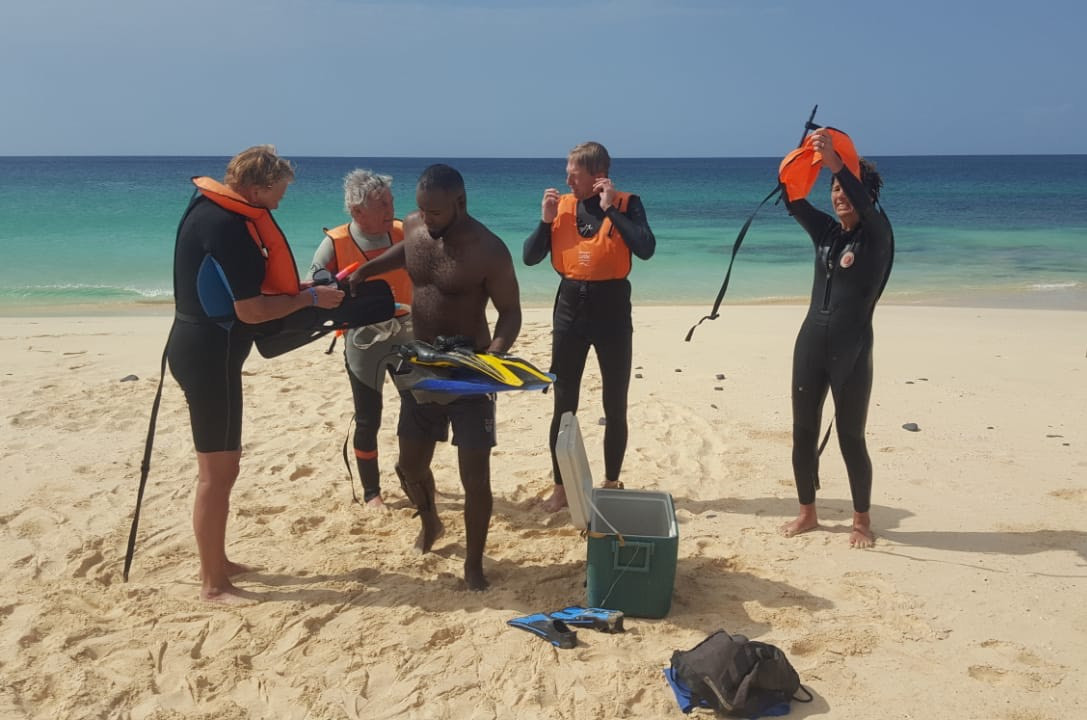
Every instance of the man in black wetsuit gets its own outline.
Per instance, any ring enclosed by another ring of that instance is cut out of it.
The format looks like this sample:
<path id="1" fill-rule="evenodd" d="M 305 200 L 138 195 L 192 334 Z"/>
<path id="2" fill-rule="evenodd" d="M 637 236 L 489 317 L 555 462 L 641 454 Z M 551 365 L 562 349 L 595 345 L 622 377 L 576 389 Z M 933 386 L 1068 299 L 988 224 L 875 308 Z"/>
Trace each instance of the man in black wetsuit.
<path id="1" fill-rule="evenodd" d="M 588 142 L 576 146 L 569 154 L 566 171 L 571 194 L 561 195 L 556 188 L 545 189 L 541 205 L 541 222 L 524 243 L 523 258 L 526 265 L 536 265 L 550 253 L 553 266 L 561 277 L 554 308 L 551 371 L 557 376 L 554 385 L 554 411 L 549 437 L 555 485 L 551 497 L 544 502 L 544 508 L 552 513 L 568 505 L 554 453 L 561 414 L 578 410 L 580 386 L 589 348 L 594 346 L 600 368 L 606 425 L 604 441 L 605 467 L 605 487 L 621 487 L 619 479 L 627 442 L 627 400 L 632 360 L 631 287 L 627 277 L 630 271 L 632 254 L 646 261 L 655 252 L 655 238 L 647 222 L 645 210 L 639 196 L 616 190 L 609 176 L 610 156 L 600 143 Z"/>
<path id="2" fill-rule="evenodd" d="M 787 538 L 819 527 L 814 501 L 818 486 L 818 439 L 822 408 L 829 387 L 833 396 L 839 444 L 847 468 L 854 509 L 850 546 L 866 548 L 874 544 L 869 513 L 872 478 L 872 468 L 865 442 L 865 429 L 872 382 L 873 311 L 890 273 L 894 252 L 892 228 L 885 214 L 875 205 L 882 182 L 874 166 L 861 159 L 861 179 L 855 177 L 835 150 L 829 133 L 819 129 L 812 137 L 813 147 L 834 177 L 830 196 L 837 219 L 822 212 L 803 199 L 786 203 L 789 212 L 811 236 L 815 249 L 815 273 L 809 310 L 797 337 L 794 353 L 792 384 L 793 426 L 793 468 L 800 505 L 799 516 L 780 528 Z"/>
<path id="3" fill-rule="evenodd" d="M 225 544 L 230 496 L 239 473 L 242 425 L 242 367 L 253 346 L 255 327 L 311 306 L 327 309 L 339 306 L 345 294 L 333 286 L 300 286 L 291 249 L 270 213 L 277 208 L 295 174 L 289 162 L 277 155 L 272 145 L 250 147 L 230 160 L 223 183 L 207 178 L 193 179 L 198 189 L 178 228 L 174 259 L 175 320 L 168 343 L 168 360 L 171 371 L 184 391 L 189 410 L 198 468 L 198 482 L 194 501 L 193 524 L 200 560 L 201 599 L 234 605 L 253 599 L 233 585 L 231 578 L 249 569 L 227 558 Z M 209 314 L 205 275 L 222 278 L 223 293 L 230 292 L 226 305 Z"/>

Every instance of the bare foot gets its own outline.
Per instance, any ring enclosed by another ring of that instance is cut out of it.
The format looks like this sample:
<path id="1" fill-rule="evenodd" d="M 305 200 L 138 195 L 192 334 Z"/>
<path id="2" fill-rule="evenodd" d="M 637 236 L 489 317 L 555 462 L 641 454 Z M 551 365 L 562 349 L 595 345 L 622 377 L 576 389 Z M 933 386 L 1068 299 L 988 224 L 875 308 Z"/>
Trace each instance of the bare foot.
<path id="1" fill-rule="evenodd" d="M 478 591 L 485 591 L 490 585 L 483 574 L 482 567 L 470 567 L 466 561 L 464 578 L 469 590 Z"/>
<path id="2" fill-rule="evenodd" d="M 780 526 L 779 530 L 784 537 L 792 537 L 815 529 L 819 527 L 814 503 L 810 505 L 801 505 L 799 514 L 795 519 Z"/>
<path id="3" fill-rule="evenodd" d="M 424 554 L 430 551 L 435 543 L 444 533 L 444 526 L 437 514 L 436 510 L 435 511 L 420 512 L 419 516 L 422 522 L 422 528 L 416 539 L 414 546 L 415 551 L 420 554 Z"/>
<path id="4" fill-rule="evenodd" d="M 605 480 L 602 485 L 603 488 L 610 489 L 624 489 L 624 484 L 620 481 Z"/>
<path id="5" fill-rule="evenodd" d="M 551 513 L 557 512 L 568 505 L 565 487 L 561 484 L 555 484 L 552 494 L 542 504 L 544 511 Z"/>
<path id="6" fill-rule="evenodd" d="M 200 594 L 200 599 L 206 602 L 231 606 L 244 606 L 256 604 L 259 600 L 258 596 L 251 592 L 240 590 L 228 581 L 217 587 L 202 587 Z"/>
<path id="7" fill-rule="evenodd" d="M 225 564 L 227 577 L 234 577 L 248 573 L 253 572 L 255 568 L 239 563 L 231 561 L 228 559 Z"/>
<path id="8" fill-rule="evenodd" d="M 875 539 L 872 532 L 869 513 L 860 513 L 854 512 L 852 529 L 849 542 L 851 547 L 856 548 L 865 549 L 873 547 Z"/>
<path id="9" fill-rule="evenodd" d="M 386 510 L 387 508 L 381 496 L 378 495 L 364 503 L 364 507 L 371 510 Z"/>

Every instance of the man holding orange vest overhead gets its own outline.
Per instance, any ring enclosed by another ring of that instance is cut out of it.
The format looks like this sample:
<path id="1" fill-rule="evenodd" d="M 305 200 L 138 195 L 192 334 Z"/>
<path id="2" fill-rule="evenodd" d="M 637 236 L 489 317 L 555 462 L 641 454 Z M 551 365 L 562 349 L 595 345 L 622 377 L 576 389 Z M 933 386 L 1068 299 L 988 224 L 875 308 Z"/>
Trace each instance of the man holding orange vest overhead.
<path id="1" fill-rule="evenodd" d="M 397 304 L 396 316 L 384 322 L 349 330 L 345 334 L 345 361 L 355 409 L 354 453 L 363 489 L 363 501 L 367 507 L 379 508 L 384 506 L 381 494 L 377 439 L 383 405 L 382 391 L 388 360 L 395 355 L 393 347 L 412 340 L 410 309 L 412 298 L 412 282 L 402 267 L 375 277 L 388 282 Z M 309 278 L 316 282 L 331 277 L 353 264 L 363 265 L 404 240 L 403 224 L 394 217 L 394 203 L 391 189 L 392 177 L 357 168 L 344 178 L 344 206 L 352 221 L 325 232 L 326 236 L 314 255 Z"/>
<path id="2" fill-rule="evenodd" d="M 566 411 L 577 412 L 582 377 L 590 345 L 595 349 L 602 377 L 605 421 L 605 487 L 622 487 L 619 479 L 627 442 L 627 400 L 632 360 L 631 287 L 627 277 L 631 269 L 632 254 L 646 261 L 655 252 L 655 238 L 647 222 L 644 206 L 637 195 L 616 190 L 609 176 L 610 155 L 600 143 L 586 141 L 569 152 L 565 179 L 572 193 L 561 195 L 556 188 L 545 189 L 541 204 L 541 222 L 524 243 L 523 258 L 526 265 L 537 265 L 550 253 L 553 267 L 561 276 L 553 313 L 552 373 L 556 375 L 554 386 L 554 412 L 549 437 L 555 485 L 552 494 L 544 503 L 545 510 L 555 512 L 568 504 L 554 453 L 561 415 Z"/>

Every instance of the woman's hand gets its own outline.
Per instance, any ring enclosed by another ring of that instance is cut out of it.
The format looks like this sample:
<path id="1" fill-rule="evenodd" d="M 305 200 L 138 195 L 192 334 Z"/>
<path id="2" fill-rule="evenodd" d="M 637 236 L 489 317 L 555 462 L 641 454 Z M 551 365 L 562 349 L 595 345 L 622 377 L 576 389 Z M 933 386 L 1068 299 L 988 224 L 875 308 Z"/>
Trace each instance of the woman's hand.
<path id="1" fill-rule="evenodd" d="M 837 152 L 834 148 L 832 136 L 826 130 L 821 128 L 813 133 L 811 138 L 813 150 L 819 154 L 824 164 L 832 173 L 836 173 L 840 171 L 844 164 Z"/>

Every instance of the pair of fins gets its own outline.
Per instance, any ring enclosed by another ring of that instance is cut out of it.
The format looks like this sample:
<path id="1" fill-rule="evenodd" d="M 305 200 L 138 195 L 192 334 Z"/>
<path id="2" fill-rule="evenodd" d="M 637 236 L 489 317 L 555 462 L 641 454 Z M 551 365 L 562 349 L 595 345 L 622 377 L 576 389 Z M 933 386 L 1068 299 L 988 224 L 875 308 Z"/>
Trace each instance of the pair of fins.
<path id="1" fill-rule="evenodd" d="M 397 310 L 394 297 L 387 283 L 382 280 L 372 280 L 359 284 L 353 297 L 348 289 L 340 306 L 329 309 L 314 307 L 303 308 L 283 318 L 253 327 L 256 349 L 264 358 L 273 358 L 317 340 L 334 331 L 366 326 L 392 318 Z"/>
<path id="2" fill-rule="evenodd" d="M 512 619 L 506 622 L 510 626 L 528 631 L 546 640 L 556 647 L 562 649 L 571 649 L 577 645 L 577 632 L 570 628 L 586 628 L 593 629 L 606 633 L 619 633 L 624 631 L 623 623 L 624 615 L 621 611 L 598 608 L 588 608 L 577 606 L 572 606 L 559 611 L 548 613 L 538 613 Z"/>
<path id="3" fill-rule="evenodd" d="M 491 386 L 491 390 L 538 389 L 551 385 L 555 377 L 540 370 L 524 359 L 508 354 L 475 353 L 469 338 L 439 336 L 434 345 L 416 339 L 399 347 L 399 355 L 415 369 L 422 368 L 431 372 L 433 376 L 421 378 L 416 387 L 422 390 L 442 390 L 445 386 L 470 385 Z"/>

